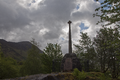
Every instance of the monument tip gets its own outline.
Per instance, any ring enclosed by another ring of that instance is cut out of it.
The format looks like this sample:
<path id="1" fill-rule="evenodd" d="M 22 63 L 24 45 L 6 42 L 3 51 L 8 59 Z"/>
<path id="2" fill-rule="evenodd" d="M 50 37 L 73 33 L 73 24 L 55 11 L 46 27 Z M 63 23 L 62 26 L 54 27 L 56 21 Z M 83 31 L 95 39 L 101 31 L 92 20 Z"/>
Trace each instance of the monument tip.
<path id="1" fill-rule="evenodd" d="M 69 24 L 73 23 L 69 20 L 68 23 Z"/>

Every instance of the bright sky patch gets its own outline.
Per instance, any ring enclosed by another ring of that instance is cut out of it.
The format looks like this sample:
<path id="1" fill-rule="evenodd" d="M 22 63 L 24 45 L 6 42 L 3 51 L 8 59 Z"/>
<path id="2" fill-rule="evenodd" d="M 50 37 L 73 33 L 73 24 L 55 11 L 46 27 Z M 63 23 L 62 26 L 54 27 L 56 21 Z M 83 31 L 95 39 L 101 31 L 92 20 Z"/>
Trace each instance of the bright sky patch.
<path id="1" fill-rule="evenodd" d="M 81 28 L 80 33 L 83 29 L 84 30 L 89 28 L 85 26 L 84 23 L 81 23 L 79 27 Z"/>

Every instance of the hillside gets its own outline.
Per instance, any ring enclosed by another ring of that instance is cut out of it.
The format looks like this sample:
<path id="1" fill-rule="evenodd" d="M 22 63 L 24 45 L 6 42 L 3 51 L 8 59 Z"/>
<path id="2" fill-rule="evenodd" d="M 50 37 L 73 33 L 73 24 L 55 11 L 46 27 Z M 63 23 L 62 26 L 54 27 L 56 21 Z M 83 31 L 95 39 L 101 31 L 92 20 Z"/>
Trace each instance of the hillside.
<path id="1" fill-rule="evenodd" d="M 28 41 L 16 42 L 9 42 L 2 39 L 0 39 L 0 41 L 1 47 L 5 57 L 11 57 L 17 60 L 18 61 L 20 61 L 26 59 L 27 55 L 27 51 L 31 48 L 32 44 Z M 42 51 L 38 48 L 40 51 L 41 54 L 42 52 Z"/>

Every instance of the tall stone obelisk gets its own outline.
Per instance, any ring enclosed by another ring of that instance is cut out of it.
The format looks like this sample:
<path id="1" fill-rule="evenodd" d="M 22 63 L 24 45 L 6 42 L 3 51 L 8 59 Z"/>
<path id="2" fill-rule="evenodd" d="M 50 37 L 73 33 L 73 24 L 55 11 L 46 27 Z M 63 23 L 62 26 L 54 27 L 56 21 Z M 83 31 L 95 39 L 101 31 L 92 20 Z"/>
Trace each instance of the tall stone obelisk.
<path id="1" fill-rule="evenodd" d="M 80 61 L 77 57 L 75 53 L 72 53 L 72 46 L 71 33 L 71 23 L 73 22 L 69 21 L 68 20 L 69 28 L 69 40 L 68 44 L 69 46 L 69 53 L 65 54 L 61 62 L 61 71 L 67 71 L 65 72 L 73 71 L 74 68 L 79 68 L 77 69 L 81 71 L 82 69 L 80 62 Z"/>
<path id="2" fill-rule="evenodd" d="M 73 22 L 69 21 L 68 20 L 69 28 L 69 54 L 73 53 L 72 52 L 72 47 L 71 34 L 71 23 Z"/>

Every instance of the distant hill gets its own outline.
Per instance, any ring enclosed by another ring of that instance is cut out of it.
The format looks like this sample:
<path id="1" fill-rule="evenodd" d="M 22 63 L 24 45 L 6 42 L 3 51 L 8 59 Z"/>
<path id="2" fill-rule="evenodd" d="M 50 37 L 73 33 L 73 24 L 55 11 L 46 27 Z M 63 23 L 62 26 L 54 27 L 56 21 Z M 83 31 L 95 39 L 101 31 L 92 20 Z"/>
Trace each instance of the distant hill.
<path id="1" fill-rule="evenodd" d="M 16 42 L 8 42 L 2 39 L 0 39 L 0 41 L 1 47 L 5 57 L 11 57 L 17 60 L 18 61 L 25 60 L 27 56 L 27 51 L 31 48 L 32 44 L 28 41 Z M 40 51 L 40 53 L 44 53 L 43 52 L 38 48 Z"/>

